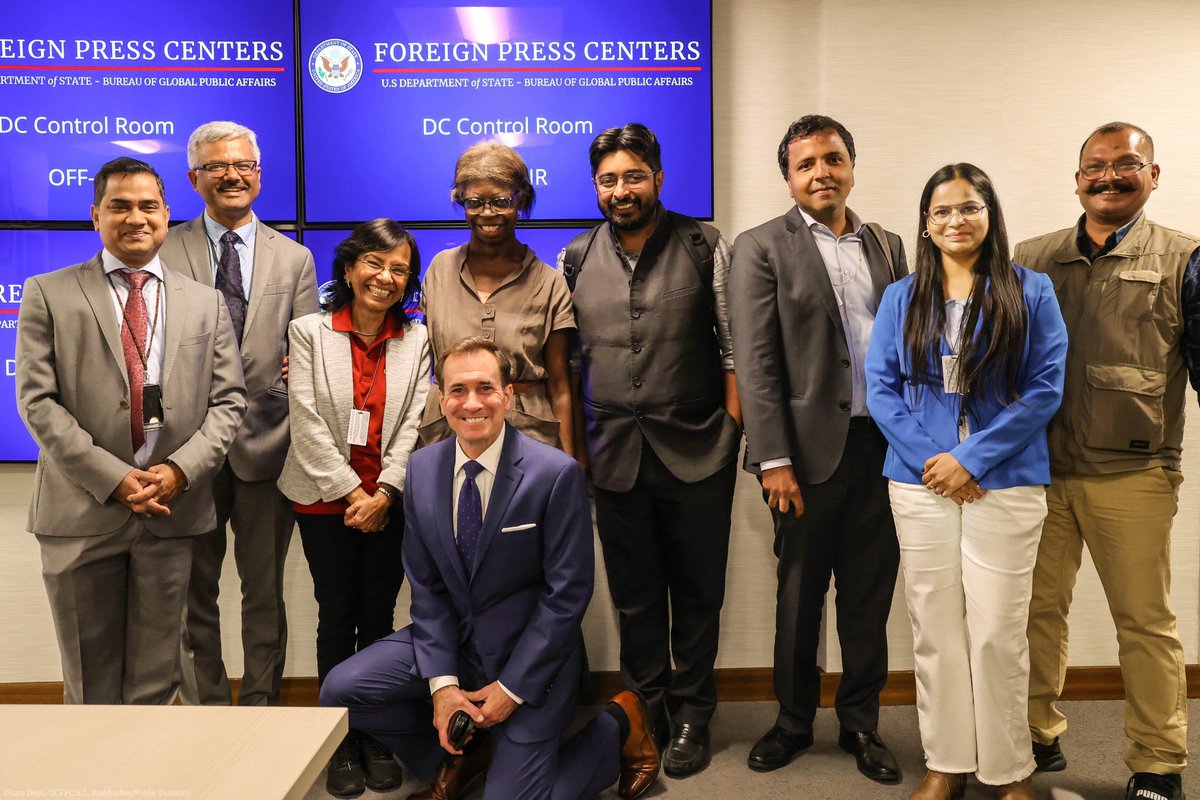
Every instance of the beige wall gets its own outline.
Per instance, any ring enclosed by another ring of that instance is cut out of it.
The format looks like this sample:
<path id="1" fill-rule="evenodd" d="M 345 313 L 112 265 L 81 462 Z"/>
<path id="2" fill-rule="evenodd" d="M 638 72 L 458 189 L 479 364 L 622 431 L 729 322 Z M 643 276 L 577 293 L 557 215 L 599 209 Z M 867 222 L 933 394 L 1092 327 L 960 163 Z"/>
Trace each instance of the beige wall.
<path id="1" fill-rule="evenodd" d="M 968 159 L 990 172 L 998 188 L 1014 241 L 1071 224 L 1080 212 L 1071 181 L 1079 143 L 1091 128 L 1115 118 L 1137 122 L 1154 134 L 1163 179 L 1149 206 L 1154 220 L 1187 230 L 1200 230 L 1193 211 L 1200 177 L 1200 154 L 1188 150 L 1200 125 L 1200 109 L 1192 102 L 1200 82 L 1200 59 L 1192 55 L 1200 30 L 1200 6 L 1184 0 L 1109 5 L 1077 0 L 958 5 L 860 0 L 714 0 L 717 223 L 728 237 L 787 210 L 789 203 L 774 160 L 778 141 L 791 119 L 818 111 L 837 117 L 854 133 L 859 152 L 856 187 L 850 203 L 861 215 L 899 232 L 912 250 L 918 192 L 929 174 L 944 163 Z M 32 468 L 0 465 L 0 682 L 59 680 L 59 665 L 34 539 L 23 532 Z M 743 475 L 738 485 L 720 667 L 770 665 L 775 585 L 769 520 L 753 480 Z M 1192 425 L 1185 442 L 1185 482 L 1174 533 L 1173 596 L 1188 663 L 1200 662 L 1200 471 L 1191 455 L 1200 443 L 1200 428 Z M 1115 637 L 1094 572 L 1086 565 L 1075 594 L 1071 664 L 1116 664 Z M 314 676 L 315 613 L 311 585 L 297 539 L 292 549 L 286 584 L 292 635 L 287 675 Z M 594 670 L 617 668 L 615 624 L 601 575 L 585 627 Z M 890 621 L 893 669 L 911 669 L 911 635 L 901 599 Z M 237 633 L 236 576 L 228 563 L 222 591 L 227 633 Z M 241 658 L 236 637 L 226 635 L 226 649 L 232 665 Z M 840 667 L 834 643 L 825 655 L 831 670 Z M 669 174 L 664 199 L 671 202 Z"/>

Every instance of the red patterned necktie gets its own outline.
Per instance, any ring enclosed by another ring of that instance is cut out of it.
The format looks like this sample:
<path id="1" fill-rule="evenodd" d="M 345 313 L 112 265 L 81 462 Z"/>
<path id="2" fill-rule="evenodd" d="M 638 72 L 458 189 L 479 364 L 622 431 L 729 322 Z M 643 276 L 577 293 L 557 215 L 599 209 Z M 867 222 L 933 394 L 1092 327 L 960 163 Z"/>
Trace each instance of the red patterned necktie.
<path id="1" fill-rule="evenodd" d="M 129 379 L 130 397 L 130 417 L 133 449 L 135 453 L 146 443 L 143 422 L 143 386 L 145 382 L 145 369 L 142 356 L 149 357 L 149 332 L 147 308 L 141 287 L 152 277 L 151 273 L 141 271 L 131 272 L 119 271 L 119 275 L 130 288 L 124 308 L 124 321 L 121 328 L 121 341 Z"/>

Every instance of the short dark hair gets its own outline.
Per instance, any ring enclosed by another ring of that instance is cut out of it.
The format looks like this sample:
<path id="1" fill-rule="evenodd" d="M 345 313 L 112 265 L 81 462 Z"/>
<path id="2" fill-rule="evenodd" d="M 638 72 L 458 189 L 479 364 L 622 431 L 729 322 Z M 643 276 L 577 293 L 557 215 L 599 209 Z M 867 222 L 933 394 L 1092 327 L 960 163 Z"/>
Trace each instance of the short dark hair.
<path id="1" fill-rule="evenodd" d="M 1080 148 L 1079 161 L 1082 162 L 1083 153 L 1091 139 L 1099 135 L 1106 135 L 1127 132 L 1135 133 L 1144 139 L 1148 147 L 1148 156 L 1152 162 L 1154 158 L 1154 146 L 1152 138 L 1149 133 L 1139 126 L 1130 123 L 1118 121 L 1113 121 L 1097 127 L 1083 142 Z"/>
<path id="2" fill-rule="evenodd" d="M 788 174 L 788 147 L 795 139 L 808 138 L 818 133 L 835 133 L 841 138 L 845 145 L 852 163 L 856 161 L 856 152 L 853 137 L 844 125 L 830 117 L 821 115 L 806 115 L 793 122 L 789 127 L 778 148 L 778 161 L 781 173 L 786 178 Z"/>
<path id="3" fill-rule="evenodd" d="M 662 169 L 660 145 L 655 134 L 645 125 L 636 122 L 627 124 L 623 127 L 608 128 L 595 137 L 589 148 L 589 157 L 592 177 L 596 175 L 599 164 L 605 157 L 618 151 L 625 150 L 632 153 L 649 166 L 652 171 L 657 172 Z"/>
<path id="4" fill-rule="evenodd" d="M 348 237 L 336 246 L 333 264 L 333 286 L 324 292 L 320 303 L 322 310 L 329 312 L 338 310 L 351 302 L 354 294 L 345 278 L 346 270 L 364 254 L 372 252 L 387 252 L 405 243 L 409 246 L 411 253 L 408 279 L 401 300 L 390 308 L 390 312 L 404 328 L 411 324 L 405 310 L 420 290 L 420 257 L 417 245 L 411 234 L 396 221 L 385 218 L 378 218 L 359 224 Z"/>
<path id="5" fill-rule="evenodd" d="M 464 355 L 476 352 L 486 352 L 492 355 L 497 364 L 502 385 L 506 386 L 512 383 L 512 363 L 509 357 L 491 341 L 480 336 L 472 336 L 457 341 L 441 354 L 437 359 L 434 370 L 436 382 L 439 389 L 444 389 L 444 364 L 449 357 L 455 355 Z"/>
<path id="6" fill-rule="evenodd" d="M 110 176 L 117 175 L 148 174 L 154 176 L 162 201 L 166 202 L 164 185 L 161 177 L 151 165 L 143 161 L 129 157 L 123 156 L 106 162 L 93 176 L 94 190 L 93 204 L 98 206 L 102 203 Z"/>

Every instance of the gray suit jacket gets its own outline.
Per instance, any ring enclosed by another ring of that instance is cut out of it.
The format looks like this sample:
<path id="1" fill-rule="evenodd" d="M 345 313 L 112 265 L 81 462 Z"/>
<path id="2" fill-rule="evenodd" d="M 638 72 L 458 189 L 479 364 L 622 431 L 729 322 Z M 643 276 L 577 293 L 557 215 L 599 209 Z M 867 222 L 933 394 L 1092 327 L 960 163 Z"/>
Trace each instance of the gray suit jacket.
<path id="1" fill-rule="evenodd" d="M 354 383 L 350 334 L 333 330 L 329 313 L 315 313 L 290 324 L 290 397 L 292 440 L 278 485 L 285 496 L 298 503 L 332 502 L 342 498 L 362 482 L 349 464 L 350 450 L 346 437 L 353 403 Z M 425 326 L 414 323 L 399 337 L 388 339 L 385 371 L 387 392 L 382 427 L 382 471 L 378 481 L 399 488 L 404 486 L 408 458 L 415 445 L 429 387 L 431 352 Z"/>
<path id="2" fill-rule="evenodd" d="M 29 531 L 46 536 L 88 536 L 112 532 L 126 523 L 132 511 L 109 496 L 134 465 L 129 416 L 130 389 L 111 292 L 99 254 L 86 262 L 27 279 L 20 310 L 16 352 L 16 386 L 19 412 L 40 449 L 28 522 Z M 164 275 L 166 319 L 162 381 L 164 421 L 150 464 L 172 461 L 185 473 L 189 488 L 171 503 L 171 515 L 146 521 L 151 531 L 159 537 L 195 535 L 212 529 L 216 523 L 211 482 L 245 414 L 246 396 L 236 342 L 223 299 L 217 292 L 167 270 Z"/>
<path id="3" fill-rule="evenodd" d="M 279 474 L 289 445 L 287 384 L 280 379 L 282 359 L 287 353 L 287 333 L 289 321 L 317 311 L 315 266 L 309 250 L 258 221 L 256 230 L 253 274 L 241 348 L 242 362 L 249 403 L 245 419 L 228 454 L 229 463 L 237 477 L 247 481 L 274 480 Z M 213 285 L 210 251 L 202 215 L 171 229 L 159 254 L 164 264 L 207 286 Z"/>
<path id="4" fill-rule="evenodd" d="M 747 469 L 756 473 L 758 463 L 790 456 L 798 481 L 819 484 L 831 476 L 841 459 L 849 426 L 852 392 L 849 351 L 836 297 L 819 250 L 797 207 L 786 214 L 740 234 L 734 242 L 729 291 L 736 375 L 745 424 Z M 894 278 L 879 241 L 868 231 L 862 239 L 877 298 Z M 897 278 L 907 274 L 902 242 L 896 234 L 886 233 Z"/>

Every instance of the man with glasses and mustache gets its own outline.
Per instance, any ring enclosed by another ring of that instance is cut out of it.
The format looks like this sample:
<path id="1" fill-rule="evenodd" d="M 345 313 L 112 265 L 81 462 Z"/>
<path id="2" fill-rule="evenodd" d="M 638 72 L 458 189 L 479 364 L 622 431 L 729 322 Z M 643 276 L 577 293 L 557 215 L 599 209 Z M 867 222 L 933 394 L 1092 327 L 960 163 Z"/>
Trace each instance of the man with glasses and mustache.
<path id="1" fill-rule="evenodd" d="M 659 743 L 670 741 L 663 755 L 663 772 L 679 779 L 704 769 L 710 760 L 708 726 L 716 706 L 714 670 L 723 600 L 740 425 L 725 293 L 730 250 L 716 229 L 665 209 L 658 199 L 664 182 L 658 138 L 642 124 L 604 130 L 591 144 L 589 157 L 599 208 L 607 222 L 573 240 L 559 259 L 572 287 L 579 341 L 583 425 L 575 425 L 595 486 L 596 519 L 612 597 L 619 614 L 621 672 L 625 686 L 645 696 Z"/>
<path id="2" fill-rule="evenodd" d="M 230 705 L 231 693 L 222 656 L 217 588 L 226 549 L 226 523 L 233 527 L 235 559 L 242 589 L 241 620 L 244 668 L 238 699 L 240 705 L 278 705 L 287 637 L 283 590 L 284 563 L 294 524 L 291 506 L 276 487 L 289 444 L 287 383 L 284 371 L 289 321 L 317 311 L 315 268 L 310 251 L 261 223 L 251 209 L 261 187 L 261 156 L 255 133 L 240 124 L 222 121 L 203 124 L 190 135 L 187 149 L 190 183 L 206 204 L 204 213 L 170 231 L 160 253 L 164 264 L 223 294 L 240 348 L 249 401 L 246 417 L 214 482 L 218 527 L 195 540 L 183 636 L 183 700 L 189 704 Z"/>
<path id="3" fill-rule="evenodd" d="M 1058 741 L 1068 724 L 1056 706 L 1067 667 L 1067 616 L 1085 543 L 1097 570 L 1116 625 L 1127 706 L 1125 735 L 1131 740 L 1125 761 L 1133 773 L 1125 796 L 1131 800 L 1177 800 L 1184 797 L 1180 775 L 1186 764 L 1186 683 L 1183 654 L 1170 601 L 1170 534 L 1178 496 L 1186 382 L 1200 388 L 1200 239 L 1148 221 L 1143 209 L 1160 176 L 1150 135 L 1135 125 L 1116 121 L 1097 128 L 1082 145 L 1075 189 L 1085 212 L 1075 226 L 1019 244 L 1014 260 L 1052 277 L 1070 336 L 1063 403 L 1048 429 L 1052 482 L 1047 493 L 1048 512 L 1039 546 L 1028 627 L 1031 660 L 1029 719 L 1038 771 L 1064 770 L 1066 761 Z"/>

